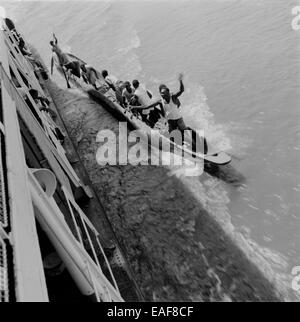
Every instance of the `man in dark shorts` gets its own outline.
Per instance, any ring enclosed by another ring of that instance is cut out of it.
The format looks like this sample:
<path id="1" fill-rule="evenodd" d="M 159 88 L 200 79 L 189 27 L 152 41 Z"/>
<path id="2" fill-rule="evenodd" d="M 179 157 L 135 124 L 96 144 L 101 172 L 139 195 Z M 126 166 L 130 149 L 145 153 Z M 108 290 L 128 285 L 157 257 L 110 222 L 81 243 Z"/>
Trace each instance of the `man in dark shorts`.
<path id="1" fill-rule="evenodd" d="M 194 144 L 198 135 L 196 131 L 186 125 L 183 119 L 182 114 L 180 110 L 181 103 L 178 98 L 184 91 L 184 87 L 182 79 L 183 79 L 183 75 L 179 74 L 178 80 L 179 80 L 180 87 L 178 91 L 172 94 L 169 89 L 164 83 L 159 86 L 159 90 L 161 97 L 161 99 L 153 104 L 147 107 L 148 108 L 152 107 L 156 105 L 160 104 L 168 121 L 169 133 L 175 130 L 179 130 L 183 135 L 185 130 L 191 131 L 192 137 Z M 207 153 L 208 148 L 207 143 L 205 138 L 198 138 L 200 143 L 203 139 L 204 153 Z"/>

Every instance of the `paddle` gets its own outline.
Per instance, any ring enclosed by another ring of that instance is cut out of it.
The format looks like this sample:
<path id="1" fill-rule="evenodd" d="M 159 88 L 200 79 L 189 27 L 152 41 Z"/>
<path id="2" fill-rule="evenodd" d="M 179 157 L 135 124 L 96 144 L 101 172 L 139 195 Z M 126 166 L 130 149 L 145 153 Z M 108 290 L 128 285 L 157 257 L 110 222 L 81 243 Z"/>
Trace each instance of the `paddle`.
<path id="1" fill-rule="evenodd" d="M 50 62 L 51 68 L 51 76 L 53 74 L 54 62 L 54 58 L 53 53 L 52 51 L 51 64 Z M 53 41 L 54 43 L 55 39 L 54 29 L 52 25 L 53 33 Z"/>
<path id="2" fill-rule="evenodd" d="M 54 60 L 53 56 L 51 59 L 51 76 L 53 74 Z"/>
<path id="3" fill-rule="evenodd" d="M 68 80 L 67 76 L 62 64 L 60 62 L 60 66 L 63 71 L 64 76 L 67 84 L 67 88 L 71 88 L 71 87 Z"/>

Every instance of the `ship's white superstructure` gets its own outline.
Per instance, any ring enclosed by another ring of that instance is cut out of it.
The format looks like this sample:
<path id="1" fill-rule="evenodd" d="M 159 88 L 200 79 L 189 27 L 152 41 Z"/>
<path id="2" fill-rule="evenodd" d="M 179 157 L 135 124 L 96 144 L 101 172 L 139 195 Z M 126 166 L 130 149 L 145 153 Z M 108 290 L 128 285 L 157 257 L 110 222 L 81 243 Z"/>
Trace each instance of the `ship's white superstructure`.
<path id="1" fill-rule="evenodd" d="M 30 90 L 35 89 L 41 97 L 47 97 L 39 81 L 42 68 L 34 58 L 22 54 L 19 45 L 20 36 L 14 28 L 11 31 L 3 21 L 3 27 L 0 33 L 0 87 L 1 93 L 0 118 L 0 301 L 49 301 L 49 284 L 55 275 L 66 269 L 77 288 L 84 297 L 99 301 L 123 301 L 113 271 L 105 253 L 99 233 L 78 204 L 74 191 L 79 191 L 87 198 L 92 198 L 92 192 L 81 180 L 69 162 L 58 134 L 59 128 L 46 108 L 41 108 L 37 100 L 32 97 Z M 43 249 L 43 237 L 50 246 Z M 50 277 L 47 281 L 47 273 Z"/>

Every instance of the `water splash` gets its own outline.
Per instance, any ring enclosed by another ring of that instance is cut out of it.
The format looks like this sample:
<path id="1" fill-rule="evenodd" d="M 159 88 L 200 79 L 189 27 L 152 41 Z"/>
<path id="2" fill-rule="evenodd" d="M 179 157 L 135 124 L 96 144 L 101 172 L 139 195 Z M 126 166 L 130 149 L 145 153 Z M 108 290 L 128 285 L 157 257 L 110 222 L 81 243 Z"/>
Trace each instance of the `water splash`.
<path id="1" fill-rule="evenodd" d="M 198 129 L 204 129 L 205 136 L 207 137 L 208 141 L 213 148 L 214 149 L 227 151 L 232 149 L 231 142 L 227 136 L 225 126 L 220 124 L 217 124 L 214 119 L 214 115 L 209 106 L 207 100 L 204 90 L 204 86 L 196 85 L 187 88 L 185 97 L 182 106 L 182 112 L 186 122 L 190 124 L 193 128 Z"/>
<path id="2" fill-rule="evenodd" d="M 131 50 L 139 48 L 141 45 L 141 41 L 138 35 L 138 33 L 136 29 L 131 28 L 131 31 L 129 35 L 123 40 L 125 41 L 123 45 L 123 46 L 118 49 L 118 52 L 124 55 L 128 54 Z"/>

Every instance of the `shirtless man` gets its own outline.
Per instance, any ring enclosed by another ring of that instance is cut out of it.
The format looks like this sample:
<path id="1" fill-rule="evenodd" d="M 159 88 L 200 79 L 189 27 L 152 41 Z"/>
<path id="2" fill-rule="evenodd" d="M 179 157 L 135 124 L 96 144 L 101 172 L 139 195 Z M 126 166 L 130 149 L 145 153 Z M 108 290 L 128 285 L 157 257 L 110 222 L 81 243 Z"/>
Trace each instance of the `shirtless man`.
<path id="1" fill-rule="evenodd" d="M 130 103 L 130 102 L 134 95 L 134 90 L 133 90 L 129 81 L 127 81 L 124 83 L 125 87 L 122 92 L 122 98 L 123 106 L 126 107 L 131 104 Z"/>
<path id="2" fill-rule="evenodd" d="M 94 86 L 97 91 L 101 85 L 101 77 L 99 74 L 91 65 L 87 64 L 83 64 L 82 63 L 81 68 L 84 73 L 82 73 L 82 76 L 85 81 L 85 77 L 87 81 L 87 82 Z"/>
<path id="3" fill-rule="evenodd" d="M 58 41 L 55 35 L 53 33 L 53 36 L 54 40 L 50 41 L 50 45 L 52 46 L 52 50 L 57 56 L 59 60 L 60 65 L 64 67 L 68 70 L 70 70 L 71 73 L 79 78 L 80 78 L 81 74 L 80 63 L 77 61 L 71 61 L 67 54 L 64 52 L 62 50 L 58 45 Z M 53 65 L 53 57 L 52 59 L 51 68 Z"/>

